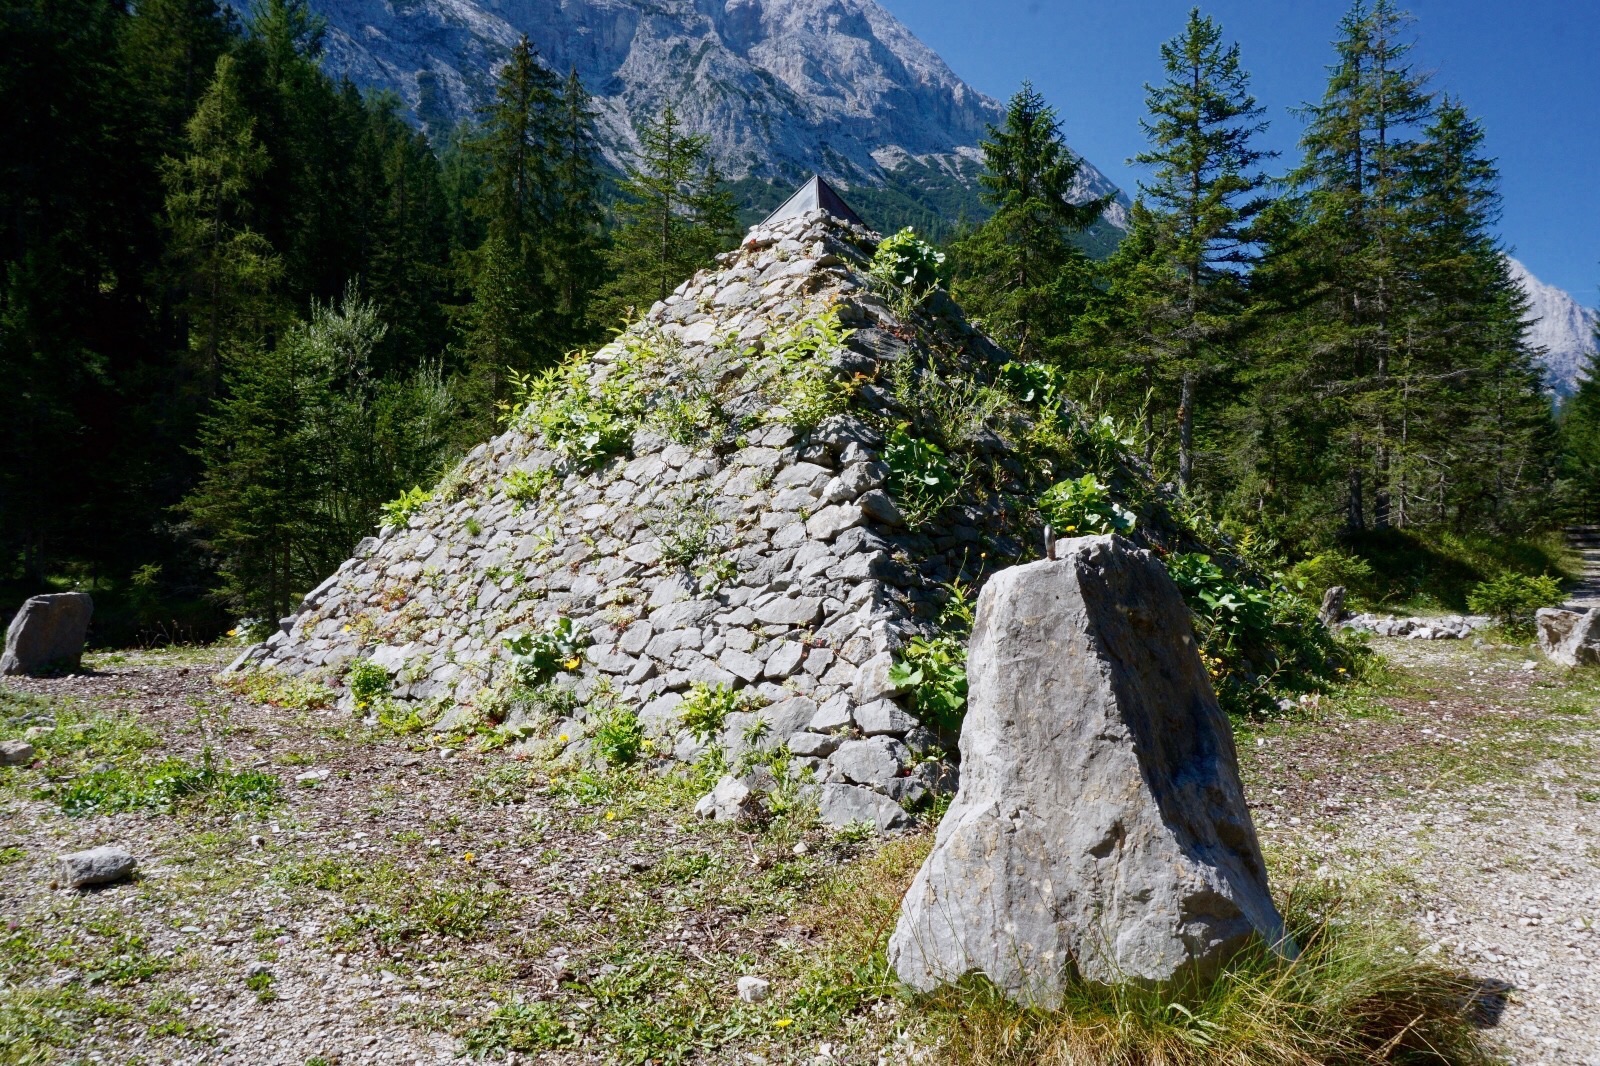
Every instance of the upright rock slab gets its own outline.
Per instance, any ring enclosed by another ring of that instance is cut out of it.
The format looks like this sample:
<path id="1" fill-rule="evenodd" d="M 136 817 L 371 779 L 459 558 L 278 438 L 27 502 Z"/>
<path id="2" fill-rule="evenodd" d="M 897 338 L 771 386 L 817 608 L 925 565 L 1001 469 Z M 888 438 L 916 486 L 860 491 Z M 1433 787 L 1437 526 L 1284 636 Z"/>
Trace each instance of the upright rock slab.
<path id="1" fill-rule="evenodd" d="M 92 599 L 87 593 L 73 592 L 32 597 L 24 603 L 7 630 L 4 653 L 0 657 L 0 675 L 35 674 L 54 669 L 76 669 L 79 665 L 93 609 Z"/>
<path id="2" fill-rule="evenodd" d="M 1231 732 L 1194 646 L 1188 612 L 1176 587 L 1156 557 L 1115 536 L 1064 541 L 1060 559 L 1016 567 L 994 575 L 980 597 L 968 658 L 969 707 L 961 739 L 961 784 L 931 853 L 908 892 L 888 953 L 899 978 L 922 992 L 978 972 L 1018 1002 L 1053 1008 L 1075 973 L 1095 983 L 1158 983 L 1208 975 L 1257 934 L 1275 944 L 1284 936 L 1240 783 Z"/>
<path id="3" fill-rule="evenodd" d="M 1536 612 L 1536 623 L 1540 647 L 1550 660 L 1560 665 L 1573 666 L 1600 664 L 1600 610 L 1574 611 L 1558 608 L 1544 608 Z"/>

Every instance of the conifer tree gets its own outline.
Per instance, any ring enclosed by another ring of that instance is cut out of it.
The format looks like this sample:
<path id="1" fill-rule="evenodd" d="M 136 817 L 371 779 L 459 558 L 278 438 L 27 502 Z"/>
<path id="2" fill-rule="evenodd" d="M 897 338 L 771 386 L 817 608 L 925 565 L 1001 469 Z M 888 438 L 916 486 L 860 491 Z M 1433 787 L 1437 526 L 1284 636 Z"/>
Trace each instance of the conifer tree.
<path id="1" fill-rule="evenodd" d="M 500 72 L 495 98 L 470 149 L 481 158 L 483 181 L 471 206 L 482 221 L 486 237 L 470 265 L 473 300 L 467 316 L 466 343 L 474 404 L 488 410 L 508 369 L 522 371 L 552 364 L 561 356 L 560 338 L 552 334 L 549 231 L 561 207 L 556 195 L 554 173 L 561 103 L 556 80 L 523 37 Z"/>
<path id="2" fill-rule="evenodd" d="M 599 197 L 600 186 L 599 153 L 595 135 L 595 115 L 589 95 L 574 68 L 561 91 L 555 127 L 552 174 L 553 198 L 557 206 L 548 228 L 547 246 L 550 250 L 550 287 L 553 299 L 552 313 L 559 322 L 559 340 L 563 350 L 579 347 L 594 335 L 590 304 L 606 273 L 604 256 L 605 220 Z"/>
<path id="3" fill-rule="evenodd" d="M 189 322 L 189 346 L 196 356 L 205 394 L 213 394 L 220 383 L 224 353 L 232 346 L 250 346 L 260 338 L 276 312 L 271 290 L 282 274 L 282 262 L 267 240 L 251 227 L 254 194 L 269 164 L 266 152 L 255 136 L 255 124 L 243 101 L 238 67 L 233 57 L 225 54 L 217 62 L 213 79 L 187 127 L 188 151 L 181 159 L 169 160 L 165 173 L 167 190 L 166 207 L 171 253 L 185 296 L 182 304 Z"/>
<path id="4" fill-rule="evenodd" d="M 1357 0 L 1342 22 L 1335 62 L 1323 100 L 1304 109 L 1310 121 L 1300 143 L 1306 158 L 1290 179 L 1295 192 L 1304 197 L 1311 231 L 1308 248 L 1323 268 L 1316 276 L 1322 294 L 1315 312 L 1339 327 L 1311 371 L 1342 422 L 1346 523 L 1352 530 L 1366 527 L 1370 487 L 1372 525 L 1385 527 L 1391 520 L 1391 465 L 1398 425 L 1393 376 L 1397 339 L 1404 335 L 1403 317 L 1411 299 L 1410 238 L 1417 223 L 1412 177 L 1421 126 L 1432 110 L 1425 78 L 1407 60 L 1412 46 L 1403 38 L 1409 19 L 1388 0 Z"/>
<path id="5" fill-rule="evenodd" d="M 1162 380 L 1176 385 L 1177 472 L 1180 489 L 1193 489 L 1196 412 L 1205 380 L 1226 369 L 1241 328 L 1245 297 L 1240 270 L 1255 261 L 1247 224 L 1267 203 L 1261 194 L 1268 181 L 1257 165 L 1268 155 L 1254 147 L 1254 138 L 1265 129 L 1236 45 L 1223 45 L 1221 27 L 1194 8 L 1183 34 L 1161 46 L 1167 80 L 1160 86 L 1145 86 L 1149 117 L 1141 123 L 1151 146 L 1134 161 L 1153 170 L 1131 217 L 1130 241 L 1110 263 L 1120 325 L 1113 333 L 1113 346 L 1129 343 L 1144 352 Z"/>
<path id="6" fill-rule="evenodd" d="M 617 221 L 610 258 L 613 279 L 604 287 L 600 313 L 618 319 L 631 307 L 636 313 L 659 301 L 736 239 L 736 208 L 708 154 L 709 138 L 686 133 L 674 107 L 668 103 L 659 120 L 639 126 L 640 161 L 630 168 L 622 186 L 623 199 L 615 207 Z"/>

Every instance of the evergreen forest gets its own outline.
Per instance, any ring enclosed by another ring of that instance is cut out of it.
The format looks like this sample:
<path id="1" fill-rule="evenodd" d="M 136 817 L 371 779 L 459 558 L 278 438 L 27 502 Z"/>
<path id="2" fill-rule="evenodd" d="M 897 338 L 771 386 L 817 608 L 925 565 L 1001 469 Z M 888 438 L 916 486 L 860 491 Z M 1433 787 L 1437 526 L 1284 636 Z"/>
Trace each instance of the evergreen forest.
<path id="1" fill-rule="evenodd" d="M 322 69 L 323 27 L 303 0 L 258 0 L 243 16 L 213 0 L 0 0 L 0 374 L 0 583 L 5 607 L 52 586 L 94 591 L 101 642 L 212 638 L 242 619 L 274 620 L 375 529 L 387 502 L 433 480 L 492 431 L 518 381 L 600 341 L 739 240 L 739 191 L 670 106 L 640 126 L 641 155 L 619 174 L 601 159 L 594 109 L 577 76 L 548 67 L 525 38 L 497 71 L 494 97 L 476 118 L 431 139 L 412 125 L 400 100 L 333 79 Z M 1122 244 L 1101 260 L 1082 249 L 1111 203 L 1072 199 L 1078 169 L 1052 106 L 1025 84 L 984 143 L 983 221 L 944 227 L 944 284 L 968 312 L 1258 558 L 1288 566 L 1316 561 L 1355 582 L 1372 559 L 1421 587 L 1443 557 L 1512 559 L 1546 530 L 1600 513 L 1600 388 L 1592 380 L 1560 411 L 1545 391 L 1521 322 L 1526 307 L 1497 240 L 1498 176 L 1469 103 L 1436 91 L 1409 55 L 1412 25 L 1388 0 L 1359 0 L 1336 28 L 1325 94 L 1304 108 L 1298 158 L 1278 159 L 1258 147 L 1266 121 L 1238 46 L 1198 11 L 1162 49 L 1166 78 L 1148 87 L 1137 191 Z"/>

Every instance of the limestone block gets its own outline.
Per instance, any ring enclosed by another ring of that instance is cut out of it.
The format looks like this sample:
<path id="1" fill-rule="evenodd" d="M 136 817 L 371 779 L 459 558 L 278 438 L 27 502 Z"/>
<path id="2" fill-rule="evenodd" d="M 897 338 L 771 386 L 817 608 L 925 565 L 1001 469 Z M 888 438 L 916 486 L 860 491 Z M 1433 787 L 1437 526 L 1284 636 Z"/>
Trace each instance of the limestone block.
<path id="1" fill-rule="evenodd" d="M 1278 945 L 1284 935 L 1239 779 L 1232 735 L 1195 649 L 1188 614 L 1176 587 L 1155 556 L 1113 536 L 1065 541 L 1060 560 L 1015 567 L 993 576 L 980 597 L 968 661 L 970 696 L 961 742 L 961 785 L 929 856 L 909 890 L 888 953 L 901 980 L 922 991 L 979 971 L 1017 1002 L 1054 1007 L 1074 970 L 1089 981 L 1158 983 L 1208 974 L 1256 936 Z"/>
<path id="2" fill-rule="evenodd" d="M 24 602 L 7 629 L 4 651 L 0 656 L 0 675 L 18 675 L 35 674 L 54 669 L 76 670 L 79 665 L 93 609 L 93 601 L 87 593 L 73 592 L 35 596 Z"/>

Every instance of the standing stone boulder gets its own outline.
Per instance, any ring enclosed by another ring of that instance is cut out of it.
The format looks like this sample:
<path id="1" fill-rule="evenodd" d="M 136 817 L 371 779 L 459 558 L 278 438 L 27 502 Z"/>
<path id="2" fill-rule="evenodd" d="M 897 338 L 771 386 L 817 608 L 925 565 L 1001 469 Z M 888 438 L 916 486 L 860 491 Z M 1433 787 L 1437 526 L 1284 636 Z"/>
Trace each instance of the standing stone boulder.
<path id="1" fill-rule="evenodd" d="M 1345 586 L 1333 586 L 1326 590 L 1319 612 L 1319 619 L 1325 627 L 1332 629 L 1339 625 L 1344 619 L 1346 615 L 1346 604 L 1347 592 Z"/>
<path id="2" fill-rule="evenodd" d="M 31 597 L 25 602 L 14 618 L 7 632 L 3 656 L 0 656 L 0 675 L 36 674 L 55 669 L 76 669 L 79 665 L 93 608 L 92 598 L 86 593 L 75 592 Z"/>
<path id="3" fill-rule="evenodd" d="M 1118 537 L 1092 537 L 1061 543 L 1059 558 L 997 573 L 981 593 L 968 658 L 969 704 L 961 739 L 961 787 L 908 894 L 888 951 L 899 978 L 922 992 L 979 972 L 1017 1002 L 1053 1008 L 1074 976 L 1102 984 L 1203 979 L 1257 935 L 1276 945 L 1284 936 L 1239 778 L 1232 736 L 1194 645 L 1189 613 L 1160 561 Z"/>
<path id="4" fill-rule="evenodd" d="M 1600 664 L 1600 610 L 1574 611 L 1557 608 L 1544 608 L 1536 612 L 1536 623 L 1540 647 L 1552 661 L 1564 666 L 1575 666 Z"/>

